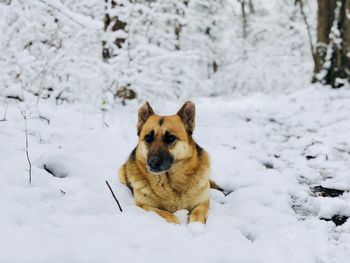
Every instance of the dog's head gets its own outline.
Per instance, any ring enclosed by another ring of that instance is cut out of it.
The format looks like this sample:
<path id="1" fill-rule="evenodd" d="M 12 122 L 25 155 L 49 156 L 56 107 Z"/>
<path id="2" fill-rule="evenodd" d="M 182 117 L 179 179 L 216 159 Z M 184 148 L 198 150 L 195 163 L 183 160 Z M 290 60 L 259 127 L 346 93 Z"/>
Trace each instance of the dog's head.
<path id="1" fill-rule="evenodd" d="M 149 172 L 158 174 L 163 173 L 171 169 L 172 165 L 177 162 L 191 157 L 193 153 L 193 145 L 191 145 L 192 140 L 191 136 L 195 126 L 195 105 L 191 102 L 186 102 L 175 115 L 167 116 L 162 116 L 156 115 L 148 102 L 147 102 L 138 110 L 138 119 L 137 128 L 139 139 L 139 145 L 138 143 L 141 161 L 145 163 Z"/>

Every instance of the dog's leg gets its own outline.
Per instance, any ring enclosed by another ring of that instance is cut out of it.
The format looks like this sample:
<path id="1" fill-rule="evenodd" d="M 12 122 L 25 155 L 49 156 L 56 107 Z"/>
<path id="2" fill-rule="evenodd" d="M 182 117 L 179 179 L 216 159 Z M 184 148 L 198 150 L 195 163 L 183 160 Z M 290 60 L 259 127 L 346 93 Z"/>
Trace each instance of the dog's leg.
<path id="1" fill-rule="evenodd" d="M 199 222 L 204 224 L 206 223 L 207 215 L 209 208 L 209 198 L 208 200 L 197 205 L 190 213 L 189 218 L 189 222 Z"/>
<path id="2" fill-rule="evenodd" d="M 179 224 L 181 223 L 179 219 L 173 214 L 167 211 L 163 210 L 150 206 L 142 204 L 138 204 L 136 205 L 142 208 L 147 211 L 152 211 L 156 213 L 170 223 Z"/>
<path id="3" fill-rule="evenodd" d="M 120 168 L 118 174 L 120 182 L 126 185 L 130 190 L 133 195 L 134 193 L 133 188 L 130 182 L 129 181 L 126 173 L 125 164 L 123 164 Z"/>
<path id="4" fill-rule="evenodd" d="M 120 168 L 118 174 L 120 182 L 124 184 L 127 184 L 128 181 L 126 177 L 125 166 L 125 164 L 123 164 Z"/>

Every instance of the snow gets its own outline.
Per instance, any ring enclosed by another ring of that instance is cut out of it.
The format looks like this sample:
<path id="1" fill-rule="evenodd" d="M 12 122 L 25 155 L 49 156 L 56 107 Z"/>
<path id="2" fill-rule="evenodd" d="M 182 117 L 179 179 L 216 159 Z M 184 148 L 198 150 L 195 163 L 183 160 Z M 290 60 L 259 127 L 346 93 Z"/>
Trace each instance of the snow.
<path id="1" fill-rule="evenodd" d="M 177 215 L 181 218 L 182 225 L 170 224 L 154 213 L 147 212 L 135 206 L 131 192 L 117 180 L 117 171 L 137 142 L 136 129 L 136 111 L 140 104 L 136 102 L 111 107 L 102 114 L 96 105 L 81 103 L 56 105 L 51 101 L 41 101 L 35 106 L 35 98 L 22 103 L 16 104 L 8 100 L 7 121 L 0 122 L 0 234 L 0 262 L 227 262 L 258 263 L 298 262 L 347 263 L 350 256 L 350 221 L 337 227 L 330 221 L 322 221 L 321 217 L 329 218 L 336 214 L 350 216 L 350 193 L 334 198 L 315 196 L 309 188 L 318 185 L 349 190 L 350 147 L 348 141 L 350 134 L 350 89 L 332 90 L 325 87 L 312 86 L 286 95 L 266 95 L 257 93 L 249 96 L 234 95 L 214 98 L 194 98 L 197 110 L 197 121 L 194 136 L 198 143 L 210 153 L 212 164 L 212 178 L 220 185 L 233 192 L 226 196 L 215 190 L 211 190 L 211 204 L 207 225 L 187 224 L 186 217 L 187 211 L 178 211 Z M 28 166 L 25 155 L 24 121 L 19 110 L 25 110 L 32 117 L 27 121 L 29 142 L 29 154 L 33 164 L 32 185 L 28 183 Z M 151 103 L 156 112 L 163 114 L 173 114 L 181 106 L 181 102 L 156 100 Z M 104 181 L 109 181 L 124 211 L 120 213 Z M 65 176 L 54 177 L 44 169 L 44 163 Z M 5 103 L 0 103 L 0 120 L 5 112 Z M 39 116 L 50 119 L 50 124 Z"/>
<path id="2" fill-rule="evenodd" d="M 126 86 L 136 91 L 139 98 L 150 99 L 156 97 L 171 100 L 175 98 L 185 100 L 195 96 L 217 96 L 237 92 L 245 94 L 258 91 L 272 93 L 289 93 L 308 85 L 313 73 L 313 62 L 304 22 L 298 7 L 291 0 L 254 0 L 254 12 L 247 7 L 247 27 L 245 37 L 242 32 L 242 12 L 240 2 L 236 0 L 190 0 L 187 5 L 178 0 L 146 1 L 117 0 L 119 7 L 112 10 L 106 6 L 111 15 L 118 15 L 127 22 L 126 32 L 103 32 L 104 1 L 94 0 L 12 0 L 0 5 L 0 30 L 2 34 L 0 41 L 0 95 L 24 96 L 23 90 L 32 94 L 38 94 L 41 98 L 54 100 L 60 93 L 60 98 L 71 102 L 104 100 L 113 105 L 115 92 Z M 316 1 L 306 0 L 304 4 L 315 42 Z M 102 63 L 102 41 L 106 41 L 106 46 L 110 48 L 111 54 L 119 54 L 107 63 Z M 121 49 L 112 46 L 116 36 L 127 36 L 126 42 Z M 183 25 L 180 36 L 175 36 L 174 27 L 179 24 Z M 217 65 L 217 73 L 213 68 L 214 61 Z M 16 84 L 21 86 L 17 90 L 13 88 Z"/>
<path id="3" fill-rule="evenodd" d="M 120 0 L 121 6 L 109 12 L 127 21 L 127 31 L 102 32 L 104 4 L 96 0 L 13 0 L 0 3 L 0 160 L 0 262 L 134 262 L 151 262 L 324 263 L 348 263 L 350 256 L 350 221 L 339 226 L 325 220 L 337 215 L 350 217 L 350 91 L 347 86 L 339 90 L 309 84 L 314 70 L 305 24 L 295 1 L 254 0 L 254 11 L 246 7 L 247 27 L 244 35 L 240 2 L 235 0 L 191 0 L 187 6 L 180 1 L 138 1 Z M 187 223 L 188 210 L 175 212 L 182 223 L 178 226 L 168 223 L 156 214 L 136 207 L 129 189 L 118 182 L 117 171 L 137 142 L 136 129 L 136 111 L 147 98 L 157 113 L 173 115 L 187 98 L 196 102 L 197 114 L 195 139 L 211 155 L 212 169 L 211 178 L 226 190 L 228 196 L 211 189 L 211 203 L 207 224 Z M 119 54 L 106 63 L 101 58 L 103 40 L 111 46 L 117 36 L 124 36 L 128 39 L 123 48 L 110 51 Z M 314 43 L 316 38 L 316 2 L 305 0 L 304 6 Z M 117 90 L 127 86 L 136 91 L 138 98 L 124 106 L 114 96 Z M 27 121 L 30 159 L 32 163 L 32 184 L 28 184 L 29 174 L 25 150 L 25 125 L 21 110 L 30 116 Z M 338 197 L 323 197 L 313 193 L 312 188 L 319 185 L 346 191 Z M 106 184 L 107 179 L 124 209 L 120 212 Z M 174 26 L 182 25 L 179 37 L 174 34 Z M 19 103 L 6 96 L 17 96 L 25 101 Z M 216 73 L 213 67 L 213 60 L 218 66 Z"/>

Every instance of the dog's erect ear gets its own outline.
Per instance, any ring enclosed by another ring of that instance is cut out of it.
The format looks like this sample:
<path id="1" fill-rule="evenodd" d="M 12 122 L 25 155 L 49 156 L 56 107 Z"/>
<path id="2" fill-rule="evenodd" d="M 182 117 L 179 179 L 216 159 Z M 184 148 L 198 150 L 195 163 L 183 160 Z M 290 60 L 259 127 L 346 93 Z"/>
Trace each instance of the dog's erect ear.
<path id="1" fill-rule="evenodd" d="M 137 134 L 139 135 L 142 128 L 144 124 L 148 118 L 149 116 L 154 115 L 154 112 L 152 108 L 148 102 L 145 102 L 143 106 L 138 110 L 138 115 L 137 130 Z"/>
<path id="2" fill-rule="evenodd" d="M 189 134 L 192 135 L 193 132 L 195 127 L 195 104 L 192 102 L 191 101 L 187 101 L 180 109 L 177 113 L 181 118 L 183 123 L 184 123 L 186 129 Z"/>

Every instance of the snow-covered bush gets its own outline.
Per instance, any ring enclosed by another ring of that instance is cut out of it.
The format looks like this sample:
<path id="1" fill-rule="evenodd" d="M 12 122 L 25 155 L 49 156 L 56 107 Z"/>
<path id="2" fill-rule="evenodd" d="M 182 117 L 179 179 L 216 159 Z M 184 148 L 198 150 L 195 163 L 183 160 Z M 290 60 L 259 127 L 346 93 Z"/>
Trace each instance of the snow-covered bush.
<path id="1" fill-rule="evenodd" d="M 96 1 L 87 0 L 83 1 L 39 1 L 13 0 L 10 5 L 1 6 L 1 28 L 2 36 L 0 40 L 1 57 L 0 62 L 0 92 L 4 95 L 14 95 L 23 98 L 25 91 L 44 98 L 51 97 L 60 100 L 67 100 L 72 101 L 86 97 L 92 97 L 101 92 L 103 85 L 103 65 L 100 59 L 100 45 L 97 40 L 102 33 L 100 29 L 102 12 L 102 8 L 97 9 Z M 96 17 L 96 20 L 91 20 Z"/>

